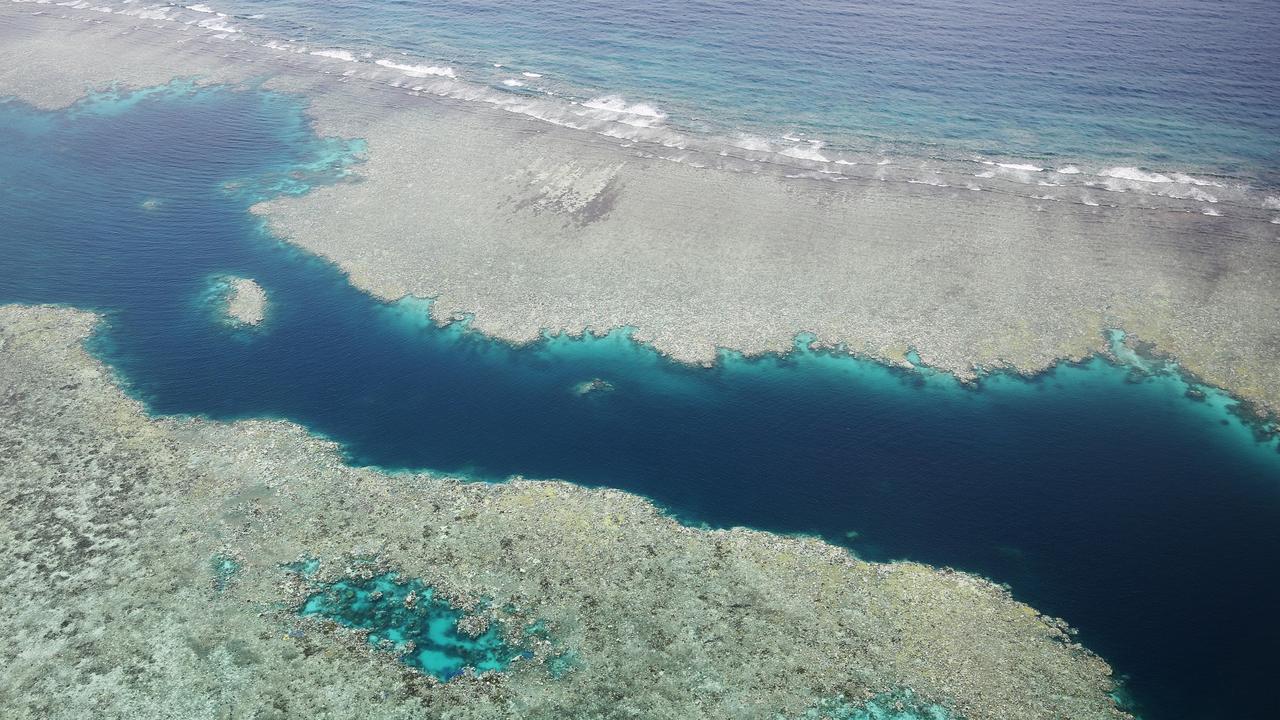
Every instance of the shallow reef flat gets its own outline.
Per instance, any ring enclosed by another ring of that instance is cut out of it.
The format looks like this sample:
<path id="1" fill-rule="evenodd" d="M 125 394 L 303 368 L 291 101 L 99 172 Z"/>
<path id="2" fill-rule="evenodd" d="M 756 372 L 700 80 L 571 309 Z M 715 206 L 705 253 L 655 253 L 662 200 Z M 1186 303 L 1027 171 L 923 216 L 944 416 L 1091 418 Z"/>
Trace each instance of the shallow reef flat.
<path id="1" fill-rule="evenodd" d="M 798 332 L 811 333 L 820 344 L 899 364 L 911 348 L 925 364 L 968 378 L 993 367 L 1035 374 L 1063 358 L 1077 359 L 1105 350 L 1105 329 L 1124 328 L 1206 380 L 1273 410 L 1280 399 L 1280 368 L 1271 360 L 1280 346 L 1280 247 L 1273 224 L 1131 208 L 1096 208 L 981 192 L 883 183 L 840 183 L 718 171 L 626 154 L 602 143 L 575 141 L 571 131 L 542 128 L 536 121 L 409 107 L 349 128 L 344 95 L 329 93 L 311 104 L 323 132 L 355 133 L 368 140 L 368 160 L 355 170 L 363 182 L 335 185 L 301 197 L 275 199 L 256 208 L 276 234 L 338 263 L 357 285 L 389 300 L 409 294 L 436 298 L 431 310 L 440 322 L 468 314 L 477 330 L 516 342 L 533 340 L 546 330 L 571 332 L 633 326 L 636 338 L 683 362 L 712 363 L 720 347 L 751 354 L 789 351 Z"/>
<path id="2" fill-rule="evenodd" d="M 817 708 L 904 693 L 968 718 L 1118 718 L 1109 665 L 1072 641 L 1062 622 L 1042 616 L 990 582 L 965 574 L 911 563 L 871 564 L 820 541 L 741 529 L 707 530 L 682 526 L 637 496 L 555 482 L 466 483 L 438 476 L 383 473 L 344 465 L 333 445 L 285 422 L 152 419 L 81 346 L 96 321 L 89 313 L 47 307 L 4 306 L 0 313 L 0 491 L 6 510 L 0 520 L 3 656 L 0 704 L 12 718 L 293 717 L 544 717 L 793 718 Z M 388 571 L 422 584 L 466 614 L 472 636 L 496 620 L 504 627 L 539 629 L 525 636 L 529 650 L 502 672 L 466 672 L 446 683 L 410 667 L 354 630 L 299 613 L 320 584 L 385 583 Z"/>
<path id="3" fill-rule="evenodd" d="M 1051 201 L 1009 189 L 974 190 L 865 177 L 830 182 L 818 168 L 754 163 L 736 172 L 696 166 L 723 161 L 668 147 L 565 128 L 489 105 L 438 96 L 443 78 L 411 78 L 387 67 L 259 46 L 233 35 L 218 39 L 197 27 L 60 8 L 63 16 L 31 14 L 31 5 L 0 5 L 0 91 L 46 108 L 67 106 L 88 89 L 148 87 L 177 76 L 232 83 L 255 77 L 264 87 L 306 96 L 319 133 L 367 139 L 367 160 L 355 170 L 360 180 L 262 204 L 257 209 L 277 235 L 339 264 L 356 285 L 381 298 L 430 297 L 437 322 L 470 315 L 475 329 L 516 343 L 548 331 L 576 333 L 631 326 L 637 338 L 686 363 L 713 362 L 720 347 L 751 354 L 789 350 L 797 333 L 813 333 L 818 343 L 897 364 L 913 349 L 924 363 L 968 379 L 997 366 L 1028 373 L 1105 350 L 1105 329 L 1122 328 L 1209 384 L 1228 389 L 1266 415 L 1280 409 L 1280 333 L 1280 242 L 1268 217 L 1235 205 L 1212 217 L 1138 193 L 1096 191 L 1093 199 Z"/>
<path id="4" fill-rule="evenodd" d="M 225 300 L 226 304 L 225 312 L 230 322 L 241 325 L 259 326 L 265 318 L 267 306 L 267 296 L 263 288 L 253 279 L 238 277 L 229 277 L 224 280 L 227 287 Z"/>
<path id="5" fill-rule="evenodd" d="M 208 84 L 241 82 L 263 71 L 249 57 L 233 62 L 221 57 L 205 38 L 195 33 L 163 33 L 148 24 L 133 25 L 95 13 L 88 16 L 57 16 L 46 13 L 47 8 L 24 3 L 0 3 L 0 96 L 15 96 L 36 107 L 52 110 L 66 108 L 90 92 L 116 89 L 137 89 L 166 84 L 176 77 L 195 78 Z"/>

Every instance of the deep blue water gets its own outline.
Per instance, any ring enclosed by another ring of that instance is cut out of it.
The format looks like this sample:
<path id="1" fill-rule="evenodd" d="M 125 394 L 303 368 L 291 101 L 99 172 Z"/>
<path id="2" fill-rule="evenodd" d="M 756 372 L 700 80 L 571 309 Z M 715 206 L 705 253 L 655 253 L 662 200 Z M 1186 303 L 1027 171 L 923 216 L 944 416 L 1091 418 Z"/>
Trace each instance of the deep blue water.
<path id="1" fill-rule="evenodd" d="M 554 91 L 559 97 L 583 99 L 614 94 L 661 109 L 679 126 L 720 133 L 742 131 L 771 138 L 797 133 L 854 149 L 950 156 L 976 152 L 993 157 L 1135 165 L 1168 170 L 1204 169 L 1280 185 L 1280 7 L 1272 0 L 1085 0 L 1067 3 L 1051 0 L 813 0 L 801 2 L 636 0 L 513 2 L 497 0 L 211 0 L 212 9 L 235 14 L 227 22 L 248 32 L 259 28 L 313 47 L 337 47 L 382 58 L 399 51 L 415 62 L 450 65 L 466 79 L 500 85 L 506 78 L 526 83 L 518 92 Z"/>
<path id="2" fill-rule="evenodd" d="M 105 311 L 109 322 L 93 346 L 157 413 L 287 417 L 341 441 L 354 462 L 459 472 L 495 479 L 515 473 L 617 487 L 647 495 L 689 521 L 821 534 L 871 558 L 906 558 L 971 570 L 1011 584 L 1018 597 L 1081 628 L 1081 640 L 1113 663 L 1149 718 L 1274 718 L 1280 706 L 1271 684 L 1277 672 L 1280 530 L 1280 453 L 1213 405 L 1191 401 L 1176 376 L 1140 378 L 1100 361 L 1056 370 L 1033 381 L 993 376 L 975 391 L 938 377 L 810 352 L 750 361 L 729 357 L 712 370 L 675 366 L 617 333 L 599 340 L 553 339 L 522 350 L 427 322 L 421 303 L 380 304 L 352 288 L 334 267 L 272 239 L 246 210 L 259 197 L 335 180 L 351 147 L 314 140 L 295 100 L 270 93 L 175 89 L 94 101 L 63 113 L 40 113 L 13 102 L 0 105 L 0 302 L 55 302 Z M 253 277 L 271 296 L 267 320 L 259 330 L 234 329 L 218 321 L 206 291 L 223 273 Z M 581 395 L 574 387 L 597 377 L 614 389 Z"/>

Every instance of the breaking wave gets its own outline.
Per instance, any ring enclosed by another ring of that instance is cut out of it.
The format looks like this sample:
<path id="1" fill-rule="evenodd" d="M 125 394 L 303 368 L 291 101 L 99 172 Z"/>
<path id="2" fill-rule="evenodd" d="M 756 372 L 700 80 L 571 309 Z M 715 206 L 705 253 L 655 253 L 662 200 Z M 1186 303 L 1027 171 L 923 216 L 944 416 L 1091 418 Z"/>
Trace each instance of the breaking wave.
<path id="1" fill-rule="evenodd" d="M 803 172 L 783 174 L 823 181 L 863 179 L 998 191 L 1044 201 L 1071 194 L 1043 195 L 1042 187 L 1078 188 L 1077 202 L 1100 205 L 1093 191 L 1114 194 L 1118 203 L 1198 212 L 1209 203 L 1216 214 L 1270 221 L 1280 201 L 1239 179 L 1137 165 L 1104 165 L 1081 158 L 991 156 L 980 158 L 947 155 L 931 145 L 914 148 L 893 144 L 895 160 L 889 160 L 884 146 L 852 147 L 802 133 L 721 132 L 691 128 L 680 119 L 693 111 L 672 112 L 649 99 L 638 100 L 613 92 L 582 94 L 546 73 L 486 61 L 482 66 L 403 59 L 336 46 L 308 47 L 255 27 L 253 17 L 224 13 L 209 4 L 147 5 L 118 1 L 97 6 L 86 2 L 58 3 L 60 10 L 110 14 L 204 30 L 214 42 L 236 43 L 247 50 L 253 46 L 351 64 L 342 75 L 366 78 L 406 92 L 484 103 L 562 127 L 592 132 L 630 145 L 642 143 L 647 154 L 696 166 L 758 172 L 769 166 L 789 167 Z M 10 0 L 36 4 L 53 4 L 51 0 Z M 403 77 L 423 80 L 419 84 L 405 83 Z"/>

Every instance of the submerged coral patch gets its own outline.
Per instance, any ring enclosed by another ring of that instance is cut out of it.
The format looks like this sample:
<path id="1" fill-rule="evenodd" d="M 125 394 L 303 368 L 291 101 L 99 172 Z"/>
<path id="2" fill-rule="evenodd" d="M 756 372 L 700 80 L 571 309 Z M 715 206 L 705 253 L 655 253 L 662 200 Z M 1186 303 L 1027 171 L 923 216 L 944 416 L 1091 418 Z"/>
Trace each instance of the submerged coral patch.
<path id="1" fill-rule="evenodd" d="M 219 592 L 226 590 L 231 584 L 243 565 L 231 555 L 217 554 L 210 559 L 210 568 L 213 575 L 213 587 Z"/>
<path id="2" fill-rule="evenodd" d="M 481 616 L 468 615 L 435 596 L 432 588 L 415 579 L 401 581 L 395 573 L 389 572 L 366 580 L 347 578 L 329 583 L 306 599 L 297 613 L 301 616 L 333 620 L 343 627 L 366 631 L 369 644 L 398 654 L 401 662 L 443 681 L 448 681 L 473 668 L 474 672 L 503 671 L 525 652 L 505 642 L 501 624 Z"/>
<path id="3" fill-rule="evenodd" d="M 594 378 L 588 381 L 584 381 L 577 384 L 572 388 L 575 395 L 582 396 L 598 393 L 606 393 L 612 391 L 614 388 L 613 384 L 601 378 Z"/>
<path id="4" fill-rule="evenodd" d="M 863 703 L 852 703 L 843 698 L 830 698 L 820 702 L 808 710 L 800 717 L 804 720 L 949 720 L 954 716 L 945 708 L 936 704 L 923 702 L 910 690 L 891 693 L 883 693 Z"/>
<path id="5" fill-rule="evenodd" d="M 310 580 L 314 578 L 320 567 L 320 562 L 318 558 L 306 557 L 293 562 L 285 564 L 283 567 L 288 571 L 300 575 L 303 579 Z"/>

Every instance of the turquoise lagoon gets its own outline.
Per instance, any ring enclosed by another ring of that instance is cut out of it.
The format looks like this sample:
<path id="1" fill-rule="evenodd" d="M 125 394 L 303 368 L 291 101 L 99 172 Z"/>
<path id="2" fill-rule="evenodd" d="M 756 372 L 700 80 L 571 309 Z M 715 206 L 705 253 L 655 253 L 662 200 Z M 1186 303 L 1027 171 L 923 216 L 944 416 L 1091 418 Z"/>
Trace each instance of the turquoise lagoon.
<path id="1" fill-rule="evenodd" d="M 1280 600 L 1274 560 L 1280 553 L 1280 452 L 1228 409 L 1232 402 L 1217 393 L 1195 401 L 1178 373 L 1094 361 L 1060 366 L 1031 380 L 996 374 L 969 388 L 925 369 L 906 370 L 807 349 L 753 360 L 727 354 L 711 369 L 675 365 L 618 331 L 601 338 L 548 338 L 523 349 L 488 340 L 458 324 L 438 329 L 427 320 L 422 301 L 383 304 L 352 288 L 337 269 L 270 236 L 246 209 L 263 197 L 342 180 L 359 143 L 316 140 L 294 98 L 256 91 L 174 87 L 148 93 L 98 96 L 66 112 L 41 113 L 15 102 L 0 103 L 1 302 L 59 303 L 101 311 L 107 319 L 91 346 L 156 414 L 288 418 L 339 441 L 351 462 L 395 469 L 430 469 L 494 481 L 518 474 L 616 487 L 650 497 L 686 522 L 817 534 L 873 559 L 906 558 L 973 571 L 1010 584 L 1016 596 L 1079 627 L 1082 642 L 1113 662 L 1146 718 L 1274 717 L 1279 626 L 1271 617 Z M 266 323 L 250 332 L 219 324 L 208 309 L 210 284 L 226 274 L 255 278 L 271 298 Z M 609 392 L 576 392 L 595 378 L 609 383 Z"/>
<path id="2" fill-rule="evenodd" d="M 306 599 L 298 611 L 299 616 L 331 619 L 343 627 L 367 631 L 368 644 L 395 653 L 407 665 L 443 681 L 451 680 L 470 668 L 478 673 L 506 670 L 512 661 L 525 652 L 508 645 L 504 638 L 502 625 L 491 621 L 482 632 L 470 636 L 458 629 L 464 613 L 435 596 L 432 588 L 415 579 L 400 579 L 396 573 L 388 572 L 366 579 L 341 579 L 325 585 Z"/>

